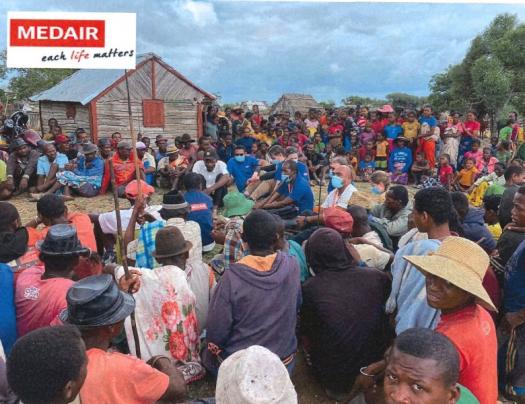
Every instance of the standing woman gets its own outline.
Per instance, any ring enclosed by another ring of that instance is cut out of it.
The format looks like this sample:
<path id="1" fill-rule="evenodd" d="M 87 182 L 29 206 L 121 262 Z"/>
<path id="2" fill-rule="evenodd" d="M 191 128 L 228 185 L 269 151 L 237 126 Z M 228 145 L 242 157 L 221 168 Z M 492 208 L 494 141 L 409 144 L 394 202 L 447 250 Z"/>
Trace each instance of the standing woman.
<path id="1" fill-rule="evenodd" d="M 462 160 L 465 153 L 471 150 L 473 138 L 474 139 L 478 138 L 480 133 L 480 124 L 477 120 L 477 114 L 473 111 L 469 111 L 466 116 L 466 120 L 463 125 L 465 130 L 462 135 L 460 143 L 458 165 L 459 166 Z"/>
<path id="2" fill-rule="evenodd" d="M 447 125 L 444 132 L 443 139 L 444 144 L 441 151 L 441 155 L 446 154 L 450 155 L 450 162 L 455 168 L 458 160 L 459 149 L 460 145 L 460 138 L 464 137 L 465 129 L 464 125 L 460 118 L 461 115 L 457 112 L 451 112 L 451 121 Z"/>

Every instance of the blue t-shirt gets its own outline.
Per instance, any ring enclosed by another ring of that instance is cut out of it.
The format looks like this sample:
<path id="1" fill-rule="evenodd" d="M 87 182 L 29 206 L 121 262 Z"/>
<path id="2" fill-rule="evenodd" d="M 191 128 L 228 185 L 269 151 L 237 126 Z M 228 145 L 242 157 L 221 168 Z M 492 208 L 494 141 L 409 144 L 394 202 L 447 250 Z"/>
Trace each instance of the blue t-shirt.
<path id="1" fill-rule="evenodd" d="M 217 153 L 219 157 L 223 162 L 227 163 L 231 157 L 232 158 L 234 155 L 234 150 L 235 146 L 232 144 L 228 145 L 230 146 L 223 145 L 225 144 L 220 143 L 217 149 Z"/>
<path id="2" fill-rule="evenodd" d="M 412 150 L 407 147 L 396 147 L 390 154 L 388 167 L 390 172 L 394 172 L 396 167 L 400 167 L 402 173 L 407 173 L 412 165 Z"/>
<path id="3" fill-rule="evenodd" d="M 246 153 L 251 153 L 251 150 L 252 146 L 256 141 L 257 140 L 251 137 L 241 137 L 236 141 L 236 145 L 239 145 L 244 146 L 245 150 L 246 148 Z"/>
<path id="4" fill-rule="evenodd" d="M 433 116 L 428 117 L 422 116 L 419 118 L 419 122 L 420 124 L 427 123 L 432 129 L 432 127 L 436 127 L 438 122 L 437 123 L 437 119 Z"/>
<path id="5" fill-rule="evenodd" d="M 190 191 L 185 193 L 184 197 L 190 206 L 191 210 L 187 217 L 187 220 L 191 220 L 197 222 L 200 226 L 202 242 L 203 246 L 209 245 L 214 241 L 211 235 L 213 228 L 213 221 L 212 217 L 213 201 L 211 197 L 200 191 Z"/>
<path id="6" fill-rule="evenodd" d="M 102 177 L 104 174 L 104 160 L 100 157 L 97 156 L 94 160 L 90 162 L 89 167 L 86 167 L 85 156 L 80 156 L 77 161 L 77 167 L 74 172 L 76 175 L 85 176 L 98 176 Z"/>
<path id="7" fill-rule="evenodd" d="M 11 349 L 17 338 L 15 303 L 14 302 L 14 284 L 13 273 L 10 267 L 4 263 L 0 263 L 0 288 L 1 292 L 0 297 L 0 338 L 4 350 L 7 356 L 10 353 Z"/>
<path id="8" fill-rule="evenodd" d="M 309 171 L 307 166 L 303 163 L 298 161 L 296 164 L 297 164 L 297 166 L 298 174 L 302 176 L 308 181 L 309 181 Z M 283 162 L 276 164 L 276 171 L 274 177 L 275 181 L 280 181 L 282 180 L 281 175 L 282 177 L 282 166 Z"/>
<path id="9" fill-rule="evenodd" d="M 228 172 L 234 177 L 235 183 L 239 191 L 239 192 L 243 192 L 246 187 L 247 181 L 254 173 L 259 164 L 258 160 L 251 156 L 246 156 L 244 162 L 239 162 L 233 158 L 228 161 L 227 166 Z"/>
<path id="10" fill-rule="evenodd" d="M 359 168 L 360 170 L 364 170 L 368 168 L 376 169 L 375 168 L 375 161 L 373 161 L 367 162 L 363 160 L 359 162 Z"/>
<path id="11" fill-rule="evenodd" d="M 403 133 L 403 129 L 400 125 L 396 124 L 388 124 L 390 125 L 386 125 L 383 129 L 385 135 L 387 139 L 395 139 Z"/>
<path id="12" fill-rule="evenodd" d="M 314 204 L 314 196 L 311 188 L 307 180 L 300 176 L 297 176 L 296 181 L 292 184 L 283 182 L 279 187 L 277 192 L 281 195 L 287 197 L 291 198 L 298 209 L 300 213 L 307 211 L 312 211 Z"/>
<path id="13" fill-rule="evenodd" d="M 151 172 L 153 173 L 149 173 L 145 174 L 145 177 L 147 184 L 152 185 L 154 185 L 155 179 L 155 172 Z M 150 163 L 148 160 L 144 159 L 143 162 L 145 170 L 146 169 L 151 168 Z"/>
<path id="14" fill-rule="evenodd" d="M 504 312 L 516 312 L 524 308 L 525 308 L 525 241 L 522 241 L 508 262 L 505 268 L 505 276 L 503 294 L 503 302 Z"/>
<path id="15" fill-rule="evenodd" d="M 43 156 L 39 157 L 37 163 L 37 175 L 47 176 L 50 170 L 51 164 L 49 161 L 47 156 L 43 155 Z M 66 155 L 61 153 L 57 153 L 55 160 L 52 162 L 57 164 L 59 169 L 63 169 L 64 167 L 69 161 Z"/>

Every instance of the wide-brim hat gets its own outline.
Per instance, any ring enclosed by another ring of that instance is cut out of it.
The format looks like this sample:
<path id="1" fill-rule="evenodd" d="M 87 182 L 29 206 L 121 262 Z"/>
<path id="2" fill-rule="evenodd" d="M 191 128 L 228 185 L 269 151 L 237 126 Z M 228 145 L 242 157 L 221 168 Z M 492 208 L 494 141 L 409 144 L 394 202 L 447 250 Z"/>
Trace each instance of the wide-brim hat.
<path id="1" fill-rule="evenodd" d="M 441 244 L 437 250 L 426 255 L 420 256 L 404 256 L 403 258 L 413 265 L 424 274 L 430 274 L 436 276 L 445 280 L 476 297 L 479 304 L 491 311 L 498 311 L 488 294 L 483 285 L 483 280 L 489 264 L 489 258 L 485 251 L 477 244 L 467 239 L 459 237 L 448 237 Z"/>
<path id="2" fill-rule="evenodd" d="M 224 216 L 227 217 L 239 216 L 243 216 L 247 214 L 252 210 L 254 205 L 254 201 L 247 199 L 242 193 L 236 192 L 227 193 L 223 200 L 224 208 Z"/>
<path id="3" fill-rule="evenodd" d="M 279 357 L 265 347 L 255 345 L 236 352 L 228 357 L 220 366 L 217 380 L 216 397 L 217 404 L 259 404 L 264 403 L 297 404 L 297 395 L 286 368 Z"/>
<path id="4" fill-rule="evenodd" d="M 382 113 L 393 113 L 394 111 L 393 107 L 391 105 L 387 104 L 386 104 L 376 110 Z"/>
<path id="5" fill-rule="evenodd" d="M 16 138 L 11 142 L 11 146 L 12 150 L 15 150 L 27 144 L 23 138 Z"/>
<path id="6" fill-rule="evenodd" d="M 179 152 L 179 149 L 175 146 L 169 146 L 166 151 L 166 155 L 169 155 L 174 154 Z"/>
<path id="7" fill-rule="evenodd" d="M 49 256 L 61 256 L 82 255 L 86 255 L 90 252 L 89 248 L 83 247 L 78 238 L 76 229 L 72 226 L 67 224 L 56 224 L 58 225 L 51 226 L 48 231 L 44 240 L 40 240 L 35 243 L 35 247 L 43 254 Z"/>
<path id="8" fill-rule="evenodd" d="M 180 230 L 174 226 L 167 226 L 158 231 L 155 238 L 155 251 L 153 251 L 152 256 L 157 259 L 168 258 L 182 254 L 190 250 L 193 246 L 191 242 L 185 239 Z"/>
<path id="9" fill-rule="evenodd" d="M 132 313 L 135 307 L 135 300 L 131 295 L 120 290 L 112 276 L 105 274 L 87 277 L 75 283 L 68 291 L 66 297 L 68 308 L 58 315 L 62 322 L 76 326 L 82 329 L 113 325 L 122 321 Z"/>
<path id="10" fill-rule="evenodd" d="M 183 134 L 180 138 L 180 143 L 190 143 L 195 142 L 195 140 L 191 138 L 192 137 L 188 134 Z"/>

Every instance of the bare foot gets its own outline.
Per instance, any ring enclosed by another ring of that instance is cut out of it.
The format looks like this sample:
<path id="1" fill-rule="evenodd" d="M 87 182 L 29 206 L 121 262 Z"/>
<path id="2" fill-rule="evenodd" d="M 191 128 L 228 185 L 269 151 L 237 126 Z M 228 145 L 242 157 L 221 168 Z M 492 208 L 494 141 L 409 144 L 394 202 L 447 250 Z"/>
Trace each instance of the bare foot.
<path id="1" fill-rule="evenodd" d="M 62 199 L 65 201 L 71 201 L 75 199 L 75 198 L 69 195 L 62 195 Z"/>

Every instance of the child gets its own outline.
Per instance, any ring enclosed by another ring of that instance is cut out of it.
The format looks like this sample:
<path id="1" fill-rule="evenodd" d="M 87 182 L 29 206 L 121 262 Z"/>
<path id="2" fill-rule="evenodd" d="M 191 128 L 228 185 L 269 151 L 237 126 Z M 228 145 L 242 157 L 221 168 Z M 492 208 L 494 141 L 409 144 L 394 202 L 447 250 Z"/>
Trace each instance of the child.
<path id="1" fill-rule="evenodd" d="M 472 142 L 471 151 L 467 151 L 464 155 L 464 159 L 470 158 L 474 160 L 474 162 L 478 161 L 478 160 L 483 158 L 483 153 L 480 149 L 480 140 L 478 139 L 473 139 Z"/>
<path id="2" fill-rule="evenodd" d="M 371 154 L 375 159 L 375 142 L 373 141 L 368 141 L 368 142 L 359 148 L 359 161 L 361 161 L 365 160 L 365 155 L 367 154 Z"/>
<path id="3" fill-rule="evenodd" d="M 374 131 L 372 130 L 371 125 L 370 123 L 367 123 L 365 127 L 359 136 L 361 144 L 365 144 L 369 141 L 375 141 L 376 139 L 376 135 Z"/>
<path id="4" fill-rule="evenodd" d="M 491 155 L 495 157 L 498 150 L 499 142 L 499 140 L 497 136 L 493 136 L 490 140 L 491 146 Z"/>
<path id="5" fill-rule="evenodd" d="M 316 153 L 323 154 L 323 156 L 326 152 L 326 146 L 324 142 L 322 142 L 322 139 L 320 134 L 316 132 L 314 136 L 314 149 Z"/>
<path id="6" fill-rule="evenodd" d="M 391 173 L 391 179 L 393 183 L 404 185 L 408 185 L 408 174 L 410 170 L 412 163 L 412 150 L 406 146 L 406 139 L 403 137 L 398 137 L 396 140 L 397 147 L 390 153 L 388 166 Z"/>
<path id="7" fill-rule="evenodd" d="M 453 169 L 450 163 L 450 156 L 447 154 L 442 154 L 440 158 L 440 165 L 438 173 L 439 181 L 442 186 L 450 190 L 451 186 L 453 182 Z"/>
<path id="8" fill-rule="evenodd" d="M 419 185 L 423 176 L 430 176 L 430 168 L 428 162 L 425 158 L 425 153 L 423 152 L 416 153 L 416 158 L 411 170 L 413 179 L 415 185 Z"/>
<path id="9" fill-rule="evenodd" d="M 353 149 L 348 153 L 347 157 L 350 165 L 354 170 L 354 172 L 357 171 L 358 167 L 358 149 Z"/>
<path id="10" fill-rule="evenodd" d="M 387 168 L 387 159 L 389 151 L 389 144 L 385 137 L 383 133 L 378 133 L 377 137 L 376 150 L 376 156 L 375 158 L 376 168 L 386 170 Z"/>
<path id="11" fill-rule="evenodd" d="M 456 176 L 456 188 L 461 191 L 465 191 L 469 189 L 473 184 L 476 178 L 478 171 L 475 166 L 475 161 L 471 158 L 466 158 L 464 168 L 459 171 Z"/>
<path id="12" fill-rule="evenodd" d="M 497 242 L 502 233 L 502 229 L 499 223 L 498 215 L 498 211 L 501 200 L 501 195 L 491 195 L 483 197 L 483 206 L 485 211 L 484 216 L 484 220 L 488 229 L 492 235 L 495 241 Z"/>
<path id="13" fill-rule="evenodd" d="M 358 149 L 360 145 L 359 143 L 359 139 L 356 133 L 352 133 L 350 138 L 351 140 L 351 148 L 354 149 Z"/>
<path id="14" fill-rule="evenodd" d="M 370 180 L 371 176 L 374 172 L 376 167 L 374 162 L 373 157 L 370 153 L 368 153 L 364 156 L 364 160 L 359 161 L 359 174 L 361 178 L 362 181 L 367 182 Z"/>
<path id="15" fill-rule="evenodd" d="M 510 142 L 505 140 L 503 140 L 498 144 L 498 149 L 496 153 L 496 157 L 498 161 L 502 163 L 506 166 L 508 166 L 508 162 L 509 162 L 512 156 L 512 152 L 510 150 Z"/>

